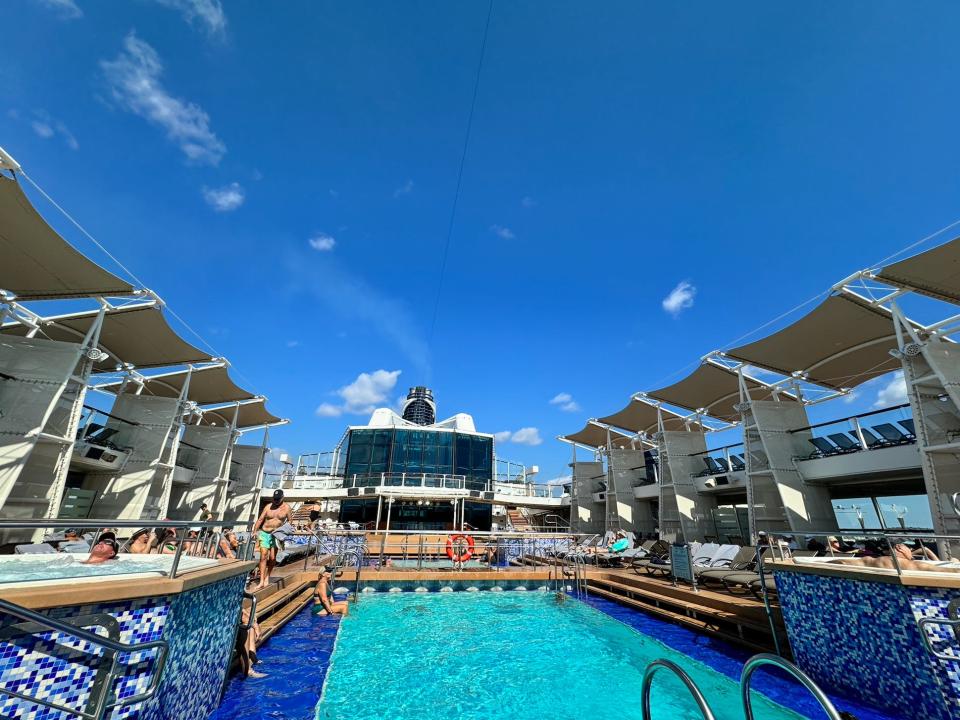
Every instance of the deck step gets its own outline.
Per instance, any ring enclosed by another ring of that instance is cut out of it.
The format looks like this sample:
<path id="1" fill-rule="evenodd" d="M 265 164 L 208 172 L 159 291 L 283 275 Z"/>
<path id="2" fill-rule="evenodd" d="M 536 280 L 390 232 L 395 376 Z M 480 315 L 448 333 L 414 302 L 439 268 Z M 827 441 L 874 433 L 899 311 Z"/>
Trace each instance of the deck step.
<path id="1" fill-rule="evenodd" d="M 773 644 L 769 637 L 769 627 L 765 637 L 757 637 L 753 632 L 749 636 L 741 636 L 738 632 L 725 629 L 700 617 L 694 617 L 633 599 L 615 592 L 590 585 L 589 592 L 650 614 L 686 627 L 710 634 L 732 643 L 745 647 L 756 652 L 770 652 L 773 648 Z"/>
<path id="2" fill-rule="evenodd" d="M 313 586 L 306 585 L 299 593 L 292 597 L 276 612 L 260 623 L 261 634 L 257 645 L 262 644 L 311 601 L 313 594 Z"/>

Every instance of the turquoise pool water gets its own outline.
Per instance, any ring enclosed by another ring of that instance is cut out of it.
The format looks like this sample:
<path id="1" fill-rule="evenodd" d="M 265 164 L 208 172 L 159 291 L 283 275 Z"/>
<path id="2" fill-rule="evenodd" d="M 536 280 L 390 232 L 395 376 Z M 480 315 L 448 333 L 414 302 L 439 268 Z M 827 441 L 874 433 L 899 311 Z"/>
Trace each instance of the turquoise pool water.
<path id="1" fill-rule="evenodd" d="M 512 720 L 589 720 L 604 718 L 641 720 L 640 698 L 643 671 L 656 658 L 669 658 L 685 668 L 701 688 L 719 720 L 743 720 L 737 684 L 710 668 L 574 599 L 559 604 L 551 593 L 529 593 L 438 593 L 365 596 L 342 624 L 316 716 L 317 720 L 480 720 L 503 716 Z M 653 720 L 699 720 L 701 716 L 679 681 L 661 672 L 653 684 Z M 758 695 L 753 703 L 758 720 L 796 720 L 803 717 Z"/>

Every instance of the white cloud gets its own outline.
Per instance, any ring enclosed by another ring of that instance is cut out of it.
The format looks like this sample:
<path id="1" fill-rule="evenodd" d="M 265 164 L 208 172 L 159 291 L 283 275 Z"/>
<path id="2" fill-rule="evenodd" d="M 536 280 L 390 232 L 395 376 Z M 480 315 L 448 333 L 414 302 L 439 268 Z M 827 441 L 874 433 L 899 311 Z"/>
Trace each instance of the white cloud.
<path id="1" fill-rule="evenodd" d="M 35 134 L 42 139 L 49 139 L 59 136 L 70 149 L 75 150 L 79 149 L 79 144 L 74 136 L 64 123 L 52 117 L 45 110 L 35 110 L 33 113 L 35 117 L 30 123 Z M 15 120 L 17 115 L 11 115 Z"/>
<path id="2" fill-rule="evenodd" d="M 348 324 L 362 330 L 369 328 L 396 346 L 413 365 L 418 375 L 429 376 L 430 356 L 429 347 L 418 319 L 404 301 L 388 294 L 379 286 L 370 283 L 339 261 L 335 252 L 314 253 L 309 260 L 301 253 L 292 248 L 286 262 L 287 271 L 285 289 L 293 293 L 310 293 L 335 315 L 335 325 Z"/>
<path id="3" fill-rule="evenodd" d="M 668 295 L 662 302 L 662 306 L 664 310 L 675 317 L 679 315 L 683 310 L 693 307 L 697 288 L 687 281 L 681 281 Z"/>
<path id="4" fill-rule="evenodd" d="M 286 347 L 289 348 L 295 348 L 299 346 L 301 341 L 297 340 L 288 340 L 286 343 Z"/>
<path id="5" fill-rule="evenodd" d="M 335 247 L 336 241 L 333 237 L 324 233 L 319 233 L 308 240 L 308 244 L 315 250 L 320 251 L 330 251 Z"/>
<path id="6" fill-rule="evenodd" d="M 34 0 L 38 4 L 54 11 L 60 19 L 67 20 L 78 19 L 83 16 L 83 12 L 76 3 L 75 0 Z"/>
<path id="7" fill-rule="evenodd" d="M 40 137 L 46 139 L 52 138 L 54 135 L 54 129 L 48 124 L 38 120 L 32 121 L 32 127 L 35 133 Z"/>
<path id="8" fill-rule="evenodd" d="M 490 227 L 490 229 L 493 233 L 502 239 L 507 240 L 515 239 L 515 233 L 507 227 L 495 224 Z"/>
<path id="9" fill-rule="evenodd" d="M 414 183 L 412 179 L 408 179 L 404 184 L 394 190 L 393 197 L 395 198 L 412 193 L 414 187 Z"/>
<path id="10" fill-rule="evenodd" d="M 222 35 L 226 27 L 226 18 L 220 0 L 153 0 L 161 5 L 179 11 L 186 21 L 192 25 L 197 21 L 212 36 Z"/>
<path id="11" fill-rule="evenodd" d="M 205 201 L 217 212 L 230 212 L 239 208 L 245 202 L 245 191 L 236 181 L 228 185 L 217 188 L 212 188 L 204 187 L 202 191 Z"/>
<path id="12" fill-rule="evenodd" d="M 521 200 L 522 207 L 527 208 L 531 208 L 537 206 L 538 202 L 534 198 L 530 196 L 524 196 Z"/>
<path id="13" fill-rule="evenodd" d="M 896 371 L 884 387 L 879 389 L 874 407 L 878 408 L 901 404 L 907 402 L 907 388 L 903 371 Z"/>
<path id="14" fill-rule="evenodd" d="M 548 402 L 553 405 L 557 406 L 562 410 L 566 412 L 576 412 L 581 409 L 579 405 L 569 393 L 561 392 Z"/>
<path id="15" fill-rule="evenodd" d="M 502 431 L 494 434 L 496 442 L 504 443 L 509 442 L 522 445 L 535 446 L 542 444 L 543 440 L 540 435 L 537 427 L 525 427 L 515 431 Z"/>
<path id="16" fill-rule="evenodd" d="M 163 65 L 157 52 L 148 44 L 131 31 L 124 40 L 121 52 L 114 61 L 101 61 L 100 65 L 109 84 L 112 97 L 123 108 L 145 119 L 164 130 L 169 140 L 175 143 L 190 162 L 217 165 L 226 152 L 226 146 L 211 129 L 208 115 L 200 106 L 172 96 L 161 83 Z"/>
<path id="17" fill-rule="evenodd" d="M 353 414 L 368 414 L 378 407 L 389 404 L 389 396 L 396 385 L 401 370 L 389 371 L 380 369 L 370 373 L 361 373 L 354 382 L 342 387 L 335 392 L 343 402 L 338 405 L 325 402 L 318 406 L 315 412 L 322 417 L 336 417 L 344 413 Z"/>

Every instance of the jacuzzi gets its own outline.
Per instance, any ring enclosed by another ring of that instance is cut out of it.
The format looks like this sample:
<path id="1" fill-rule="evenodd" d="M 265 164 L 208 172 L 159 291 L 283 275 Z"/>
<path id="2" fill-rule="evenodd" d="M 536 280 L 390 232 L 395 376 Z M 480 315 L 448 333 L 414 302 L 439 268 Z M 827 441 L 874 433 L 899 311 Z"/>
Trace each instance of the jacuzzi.
<path id="1" fill-rule="evenodd" d="M 88 583 L 109 578 L 113 580 L 128 580 L 140 577 L 169 577 L 172 567 L 174 555 L 123 554 L 112 560 L 96 564 L 83 564 L 89 553 L 52 553 L 31 555 L 0 555 L 0 586 L 15 583 L 18 589 L 24 587 L 39 587 L 57 585 L 68 579 L 71 583 Z M 177 575 L 216 565 L 218 560 L 185 556 L 181 556 L 177 569 Z"/>

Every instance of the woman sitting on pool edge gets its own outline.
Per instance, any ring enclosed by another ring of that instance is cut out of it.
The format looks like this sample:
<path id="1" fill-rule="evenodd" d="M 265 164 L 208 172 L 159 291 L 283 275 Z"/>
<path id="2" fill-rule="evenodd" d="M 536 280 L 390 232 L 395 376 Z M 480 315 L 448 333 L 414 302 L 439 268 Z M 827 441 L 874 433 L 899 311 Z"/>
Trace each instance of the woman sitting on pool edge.
<path id="1" fill-rule="evenodd" d="M 318 581 L 314 590 L 314 604 L 312 612 L 321 616 L 339 614 L 345 616 L 348 614 L 348 603 L 345 601 L 331 601 L 331 592 L 329 588 L 329 584 L 332 577 L 332 568 L 329 566 L 324 566 L 318 576 Z"/>

